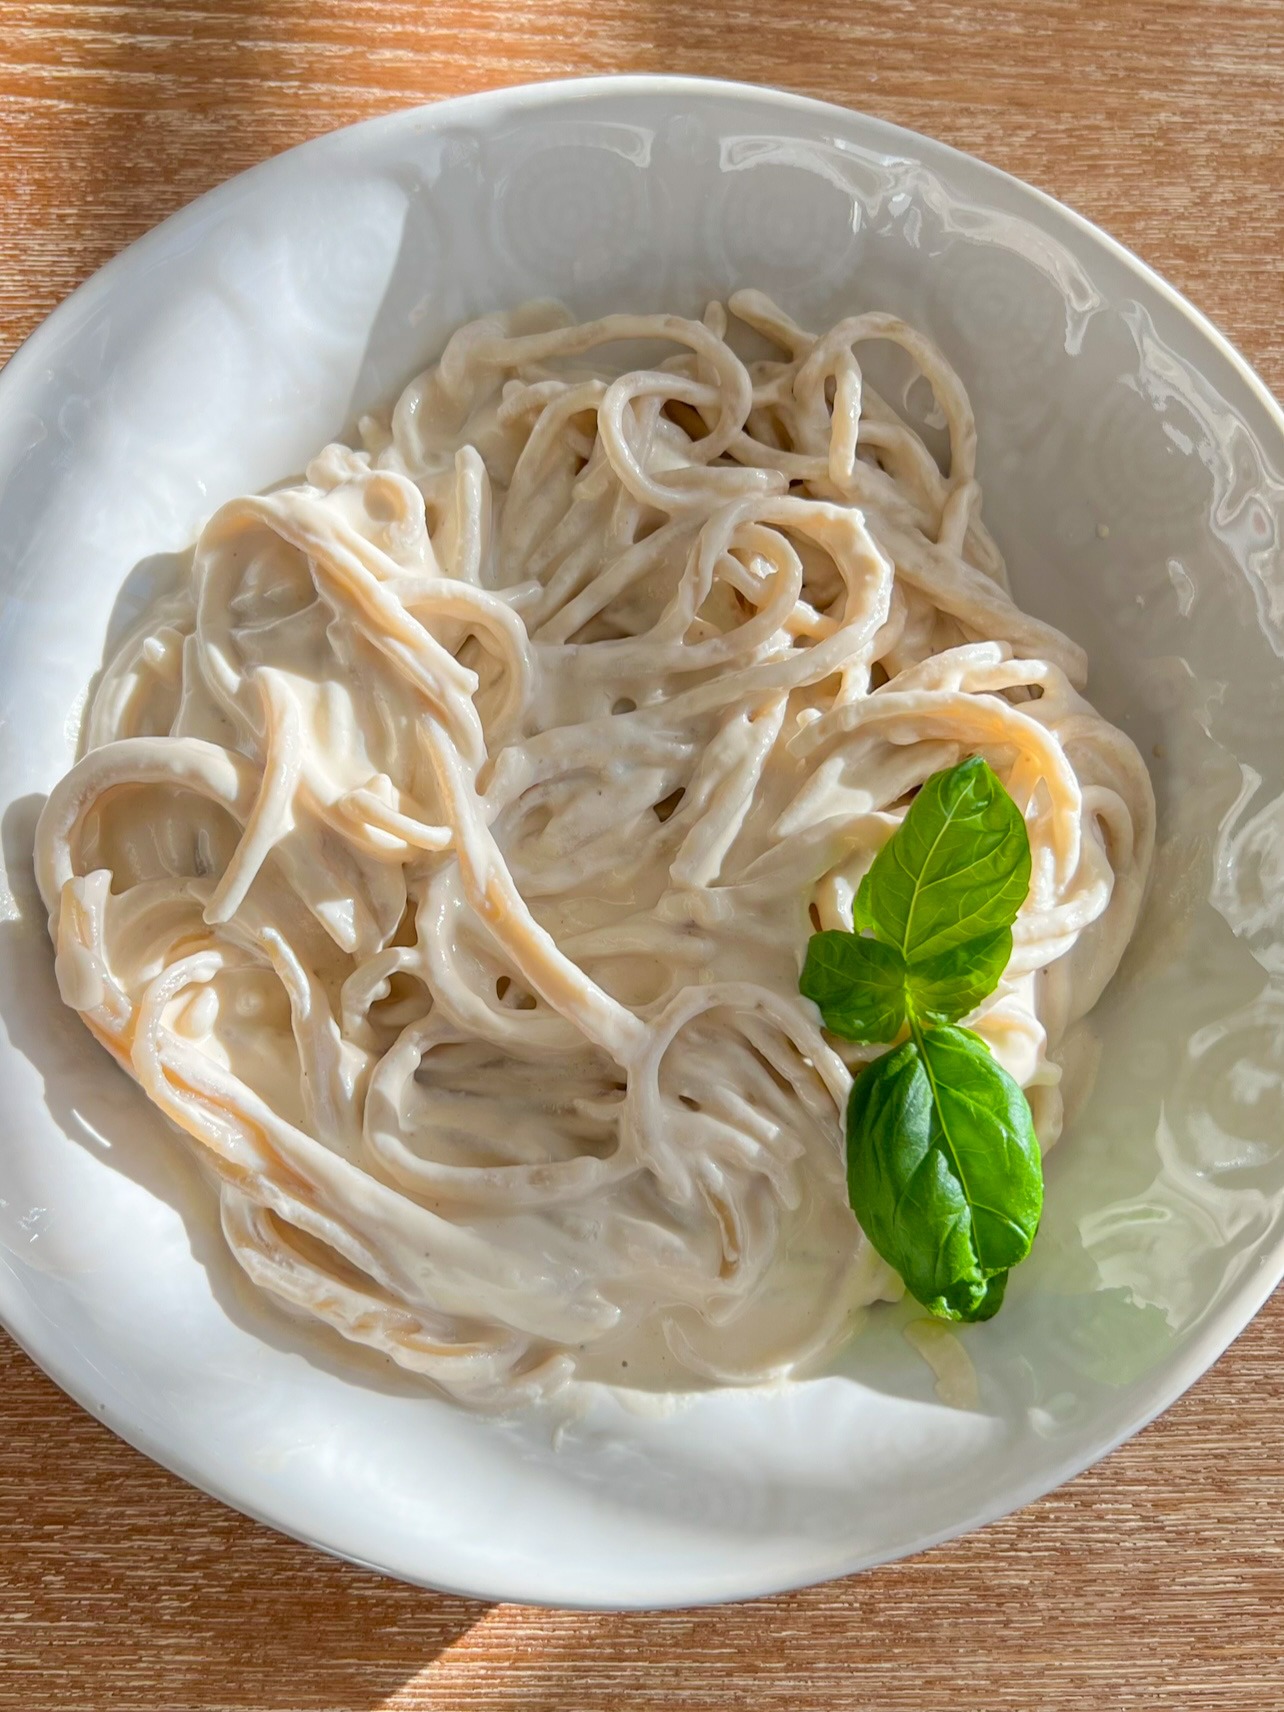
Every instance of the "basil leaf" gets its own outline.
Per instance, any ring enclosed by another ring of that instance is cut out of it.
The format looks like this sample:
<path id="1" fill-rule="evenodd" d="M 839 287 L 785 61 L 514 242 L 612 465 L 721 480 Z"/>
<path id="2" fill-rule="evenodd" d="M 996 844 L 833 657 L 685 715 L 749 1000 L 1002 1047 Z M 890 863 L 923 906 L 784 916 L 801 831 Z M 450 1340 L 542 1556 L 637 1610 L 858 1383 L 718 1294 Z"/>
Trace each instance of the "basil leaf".
<path id="1" fill-rule="evenodd" d="M 1020 1088 L 994 1060 L 981 1040 L 969 1031 L 947 1026 L 920 1033 L 865 1068 L 854 1081 L 847 1116 L 849 1197 L 858 1220 L 878 1252 L 900 1273 L 911 1293 L 934 1314 L 970 1322 L 990 1317 L 1001 1304 L 1006 1272 L 1028 1254 L 1042 1211 L 1042 1166 L 1030 1111 Z"/>
<path id="2" fill-rule="evenodd" d="M 892 1041 L 905 1024 L 905 964 L 900 952 L 893 947 L 843 931 L 827 931 L 811 936 L 799 985 L 801 993 L 819 1006 L 826 1029 L 842 1037 L 863 1042 Z"/>
<path id="3" fill-rule="evenodd" d="M 879 852 L 857 891 L 853 926 L 899 948 L 911 964 L 1010 926 L 1028 892 L 1031 867 L 1028 838 L 1022 815 L 984 759 L 974 757 L 953 768 L 936 773 L 925 781 L 893 836 Z"/>
<path id="4" fill-rule="evenodd" d="M 825 1027 L 842 1038 L 868 1043 L 894 1040 L 910 1015 L 919 1024 L 956 1022 L 974 1009 L 996 987 L 1011 956 L 1012 933 L 1006 928 L 907 966 L 897 947 L 842 931 L 827 931 L 811 936 L 799 985 L 800 992 L 819 1006 Z"/>
<path id="5" fill-rule="evenodd" d="M 993 1317 L 1002 1305 L 1010 1272 L 1005 1270 L 991 1276 L 987 1281 L 985 1290 L 980 1300 L 974 1304 L 966 1315 L 959 1315 L 970 1323 L 981 1323 Z"/>
<path id="6" fill-rule="evenodd" d="M 841 1037 L 867 1043 L 895 1040 L 910 1013 L 919 1024 L 952 1023 L 967 1015 L 995 989 L 1011 955 L 1011 930 L 1004 929 L 907 966 L 897 947 L 842 931 L 827 931 L 811 936 L 798 989 L 819 1006 L 825 1027 Z"/>
<path id="7" fill-rule="evenodd" d="M 830 1031 L 861 1042 L 892 1041 L 908 1024 L 910 1039 L 862 1070 L 853 1084 L 846 1121 L 850 1203 L 876 1250 L 900 1272 L 910 1292 L 935 1314 L 966 1321 L 987 1320 L 1002 1304 L 1009 1269 L 1028 1254 L 1042 1210 L 1042 1165 L 1031 1114 L 1023 1093 L 974 1034 L 954 1026 L 996 988 L 1012 954 L 1012 924 L 1029 889 L 1031 861 L 1024 819 L 986 762 L 977 757 L 929 777 L 860 884 L 853 913 L 854 933 L 817 933 L 809 943 L 799 990 L 817 1004 Z"/>
<path id="8" fill-rule="evenodd" d="M 971 1012 L 996 988 L 1011 957 L 1012 939 L 1011 929 L 1006 927 L 909 964 L 905 976 L 908 1005 L 919 1023 L 954 1023 Z"/>

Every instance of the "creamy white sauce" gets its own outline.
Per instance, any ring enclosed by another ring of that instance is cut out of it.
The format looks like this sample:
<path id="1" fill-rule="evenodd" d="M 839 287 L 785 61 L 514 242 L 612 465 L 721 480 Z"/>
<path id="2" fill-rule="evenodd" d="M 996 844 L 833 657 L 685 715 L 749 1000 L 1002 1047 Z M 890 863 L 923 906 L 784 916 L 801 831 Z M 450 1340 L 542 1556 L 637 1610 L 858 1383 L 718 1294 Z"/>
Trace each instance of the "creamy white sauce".
<path id="1" fill-rule="evenodd" d="M 926 775 L 969 754 L 985 755 L 1027 817 L 1035 872 L 1003 984 L 970 1021 L 1029 1094 L 1045 1147 L 1061 1128 L 1059 1043 L 1111 975 L 1135 919 L 1153 841 L 1151 788 L 1136 750 L 1083 700 L 1081 650 L 1011 602 L 1000 556 L 980 520 L 975 424 L 961 383 L 929 341 L 890 315 L 862 314 L 815 338 L 754 292 L 729 305 L 781 353 L 746 365 L 725 341 L 726 317 L 618 316 L 576 327 L 549 304 L 465 326 L 357 449 L 328 445 L 296 485 L 224 505 L 196 542 L 190 580 L 152 610 L 106 665 L 86 714 L 83 758 L 50 794 L 36 850 L 64 998 L 190 1140 L 217 1178 L 226 1240 L 260 1287 L 479 1406 L 518 1402 L 578 1375 L 632 1385 L 753 1381 L 786 1373 L 848 1335 L 860 1305 L 901 1292 L 846 1204 L 841 1117 L 853 1069 L 876 1051 L 827 1040 L 796 983 L 812 925 L 847 927 L 858 881 Z M 898 343 L 931 383 L 951 443 L 948 474 L 864 379 L 857 354 L 872 339 Z M 585 355 L 622 338 L 671 348 L 656 368 L 589 370 Z"/>

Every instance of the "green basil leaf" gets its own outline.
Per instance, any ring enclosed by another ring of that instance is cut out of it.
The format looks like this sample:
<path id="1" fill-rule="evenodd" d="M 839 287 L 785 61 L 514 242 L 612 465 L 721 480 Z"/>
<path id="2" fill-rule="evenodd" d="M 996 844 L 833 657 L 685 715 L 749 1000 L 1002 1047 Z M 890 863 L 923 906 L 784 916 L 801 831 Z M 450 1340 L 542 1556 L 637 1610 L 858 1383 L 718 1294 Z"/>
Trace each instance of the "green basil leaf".
<path id="1" fill-rule="evenodd" d="M 894 835 L 880 851 L 858 889 L 853 925 L 900 949 L 908 962 L 915 963 L 1011 925 L 1029 889 L 1031 867 L 1028 837 L 1022 815 L 984 759 L 975 757 L 926 779 Z"/>
<path id="2" fill-rule="evenodd" d="M 911 963 L 906 970 L 905 979 L 909 1005 L 918 1023 L 954 1023 L 969 1014 L 996 988 L 1012 954 L 1011 929 L 1006 927 Z"/>
<path id="3" fill-rule="evenodd" d="M 826 1028 L 840 1037 L 863 1042 L 892 1041 L 905 1023 L 905 964 L 897 948 L 843 931 L 829 930 L 811 936 L 799 985 L 801 993 L 819 1006 Z"/>
<path id="4" fill-rule="evenodd" d="M 862 1042 L 893 1040 L 907 1023 L 911 1038 L 859 1073 L 853 1086 L 847 1114 L 849 1196 L 857 1217 L 877 1250 L 900 1272 L 909 1290 L 936 1315 L 967 1321 L 988 1319 L 1002 1304 L 1009 1269 L 1028 1254 L 1042 1210 L 1042 1166 L 1030 1110 L 1022 1092 L 975 1034 L 954 1026 L 996 988 L 1012 954 L 1012 923 L 1028 892 L 1032 864 L 1024 819 L 987 763 L 977 757 L 929 777 L 860 885 L 853 912 L 854 933 L 815 934 L 809 944 L 799 990 L 817 1003 L 831 1032 Z"/>
<path id="5" fill-rule="evenodd" d="M 854 1212 L 874 1247 L 901 1275 L 911 1293 L 932 1312 L 946 1318 L 972 1321 L 990 1317 L 1001 1304 L 1005 1272 L 1028 1254 L 1042 1211 L 1042 1166 L 1030 1111 L 1021 1089 L 993 1059 L 982 1040 L 968 1031 L 947 1026 L 920 1033 L 864 1069 L 854 1081 L 847 1114 L 849 1195 Z"/>
<path id="6" fill-rule="evenodd" d="M 971 1325 L 979 1325 L 980 1320 L 992 1320 L 1003 1305 L 1003 1296 L 1007 1293 L 1008 1281 L 1007 1272 L 995 1272 L 994 1276 L 987 1279 L 983 1298 L 973 1305 L 967 1319 Z"/>

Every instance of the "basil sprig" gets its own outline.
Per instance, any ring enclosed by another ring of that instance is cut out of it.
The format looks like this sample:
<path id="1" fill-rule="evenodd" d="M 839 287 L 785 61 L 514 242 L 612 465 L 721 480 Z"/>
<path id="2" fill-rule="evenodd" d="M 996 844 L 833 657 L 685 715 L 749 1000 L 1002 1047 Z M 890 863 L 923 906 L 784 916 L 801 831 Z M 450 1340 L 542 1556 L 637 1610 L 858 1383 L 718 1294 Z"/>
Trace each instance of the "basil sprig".
<path id="1" fill-rule="evenodd" d="M 965 1321 L 987 1320 L 1000 1308 L 1009 1269 L 1027 1256 L 1043 1210 L 1041 1157 L 1026 1097 L 976 1034 L 955 1025 L 995 989 L 1011 956 L 1013 922 L 1030 886 L 1031 859 L 1024 819 L 984 760 L 975 757 L 929 778 L 859 886 L 852 932 L 817 932 L 809 943 L 799 989 L 816 1003 L 830 1032 L 863 1043 L 904 1041 L 866 1066 L 855 1078 L 846 1115 L 849 1202 L 873 1246 L 901 1275 L 909 1291 L 936 1316 Z"/>

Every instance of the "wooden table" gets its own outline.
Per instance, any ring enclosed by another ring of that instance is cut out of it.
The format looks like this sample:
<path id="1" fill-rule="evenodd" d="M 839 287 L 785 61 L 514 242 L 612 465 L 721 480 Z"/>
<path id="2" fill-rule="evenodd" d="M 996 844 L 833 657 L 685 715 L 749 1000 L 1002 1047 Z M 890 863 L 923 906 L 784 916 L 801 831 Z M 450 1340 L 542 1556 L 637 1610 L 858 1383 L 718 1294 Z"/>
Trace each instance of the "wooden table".
<path id="1" fill-rule="evenodd" d="M 0 1704 L 6 1712 L 397 1712 L 772 1709 L 791 1712 L 1005 1712 L 1009 1709 L 1210 1708 L 1255 1712 L 1284 1708 L 1284 1299 L 1276 1299 L 1204 1381 L 1159 1423 L 1072 1486 L 979 1535 L 893 1568 L 800 1594 L 713 1612 L 607 1617 L 496 1607 L 425 1594 L 329 1560 L 235 1515 L 147 1462 L 71 1404 L 6 1340 L 0 1350 Z M 188 199 L 268 154 L 335 126 L 410 103 L 527 79 L 622 70 L 716 74 L 787 86 L 896 120 L 977 153 L 1070 202 L 1158 267 L 1223 327 L 1279 394 L 1284 382 L 1284 0 L 574 0 L 7 0 L 0 14 L 0 347 L 5 355 L 92 269 Z"/>

